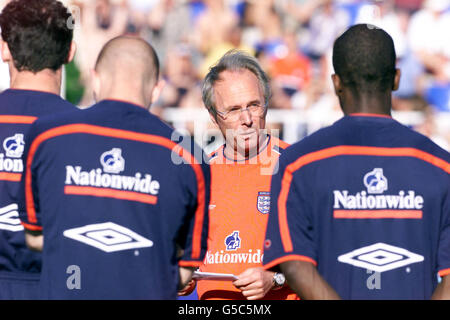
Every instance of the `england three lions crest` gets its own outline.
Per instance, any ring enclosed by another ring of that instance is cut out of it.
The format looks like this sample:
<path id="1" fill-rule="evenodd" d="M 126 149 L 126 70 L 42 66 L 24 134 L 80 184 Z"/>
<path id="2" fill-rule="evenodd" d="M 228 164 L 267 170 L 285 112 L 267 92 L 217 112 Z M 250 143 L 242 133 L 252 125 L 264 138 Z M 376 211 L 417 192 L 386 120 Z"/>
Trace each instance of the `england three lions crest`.
<path id="1" fill-rule="evenodd" d="M 270 207 L 270 192 L 258 192 L 257 203 L 257 208 L 260 213 L 265 214 L 269 213 Z"/>

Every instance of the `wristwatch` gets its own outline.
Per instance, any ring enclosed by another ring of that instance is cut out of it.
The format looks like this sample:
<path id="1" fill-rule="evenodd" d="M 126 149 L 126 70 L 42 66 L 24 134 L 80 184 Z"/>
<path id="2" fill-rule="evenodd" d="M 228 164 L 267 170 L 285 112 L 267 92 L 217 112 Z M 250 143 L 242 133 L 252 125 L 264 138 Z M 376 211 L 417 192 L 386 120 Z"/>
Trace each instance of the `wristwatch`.
<path id="1" fill-rule="evenodd" d="M 274 289 L 278 289 L 284 286 L 284 285 L 286 281 L 285 276 L 281 273 L 275 273 L 273 277 L 273 279 Z"/>

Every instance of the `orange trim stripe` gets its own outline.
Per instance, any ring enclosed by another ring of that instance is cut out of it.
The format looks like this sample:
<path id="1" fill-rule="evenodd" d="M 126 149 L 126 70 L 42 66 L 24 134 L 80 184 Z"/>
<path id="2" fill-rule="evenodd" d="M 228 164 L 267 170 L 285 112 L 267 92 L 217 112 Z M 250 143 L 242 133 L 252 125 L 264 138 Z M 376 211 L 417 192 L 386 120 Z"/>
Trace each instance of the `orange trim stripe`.
<path id="1" fill-rule="evenodd" d="M 438 272 L 439 276 L 442 277 L 446 276 L 450 274 L 450 268 L 446 269 L 445 269 Z"/>
<path id="2" fill-rule="evenodd" d="M 201 261 L 179 261 L 178 265 L 182 267 L 199 267 L 204 263 Z"/>
<path id="3" fill-rule="evenodd" d="M 21 178 L 21 174 L 19 173 L 14 173 L 0 172 L 0 180 L 11 181 L 16 182 L 20 182 Z"/>
<path id="4" fill-rule="evenodd" d="M 285 149 L 289 147 L 291 145 L 281 140 L 279 140 L 279 145 L 280 149 L 284 150 Z"/>
<path id="5" fill-rule="evenodd" d="M 365 113 L 352 113 L 348 115 L 351 116 L 357 116 L 368 117 L 372 117 L 389 118 L 393 118 L 389 115 L 381 114 Z"/>
<path id="6" fill-rule="evenodd" d="M 0 115 L 0 123 L 6 123 L 25 124 L 31 124 L 38 118 L 36 117 L 32 116 L 28 116 L 8 115 Z"/>
<path id="7" fill-rule="evenodd" d="M 282 180 L 280 193 L 278 201 L 279 225 L 282 242 L 285 252 L 292 252 L 293 248 L 287 220 L 286 205 L 293 174 L 302 167 L 313 162 L 333 157 L 346 155 L 365 156 L 377 156 L 400 157 L 412 157 L 429 163 L 443 170 L 450 174 L 450 163 L 426 152 L 413 148 L 392 148 L 376 147 L 354 146 L 336 146 L 310 153 L 300 157 L 295 161 L 286 167 Z"/>
<path id="8" fill-rule="evenodd" d="M 136 192 L 119 190 L 116 189 L 104 188 L 88 187 L 82 186 L 65 186 L 64 191 L 65 194 L 76 195 L 92 196 L 101 197 L 105 197 L 118 199 L 134 201 L 155 205 L 158 198 L 156 196 L 144 194 Z"/>
<path id="9" fill-rule="evenodd" d="M 42 231 L 42 227 L 41 226 L 37 226 L 25 223 L 22 220 L 21 223 L 24 227 L 25 229 L 35 231 Z"/>
<path id="10" fill-rule="evenodd" d="M 196 175 L 198 192 L 197 199 L 198 204 L 195 216 L 192 245 L 192 259 L 199 259 L 201 252 L 201 238 L 203 226 L 205 207 L 206 192 L 205 187 L 205 181 L 201 166 L 192 154 L 174 142 L 166 138 L 160 136 L 98 126 L 85 124 L 70 124 L 50 129 L 45 131 L 35 138 L 31 145 L 26 162 L 25 191 L 27 213 L 30 223 L 37 223 L 36 213 L 32 191 L 31 170 L 31 165 L 35 154 L 41 143 L 49 139 L 59 136 L 70 134 L 90 134 L 100 136 L 110 137 L 136 141 L 158 145 L 169 149 L 179 154 L 193 169 Z"/>
<path id="11" fill-rule="evenodd" d="M 386 218 L 397 219 L 422 219 L 424 213 L 420 210 L 335 210 L 333 213 L 333 217 L 339 219 L 382 219 Z"/>
<path id="12" fill-rule="evenodd" d="M 313 259 L 309 257 L 301 255 L 297 255 L 291 254 L 293 255 L 288 255 L 278 258 L 263 266 L 265 270 L 271 269 L 271 268 L 280 264 L 287 261 L 300 261 L 309 262 L 313 264 L 313 265 L 317 267 L 317 262 Z"/>

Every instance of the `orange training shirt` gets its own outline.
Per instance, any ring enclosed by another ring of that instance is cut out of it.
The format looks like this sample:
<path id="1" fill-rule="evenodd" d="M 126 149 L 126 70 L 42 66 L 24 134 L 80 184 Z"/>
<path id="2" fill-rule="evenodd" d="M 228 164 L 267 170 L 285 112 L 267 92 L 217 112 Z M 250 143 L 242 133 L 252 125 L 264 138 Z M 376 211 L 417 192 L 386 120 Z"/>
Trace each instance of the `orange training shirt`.
<path id="1" fill-rule="evenodd" d="M 208 251 L 200 271 L 207 272 L 228 273 L 239 275 L 248 268 L 262 266 L 263 247 L 270 203 L 270 184 L 273 170 L 277 167 L 279 155 L 288 144 L 270 135 L 265 146 L 257 156 L 241 162 L 228 159 L 224 156 L 224 146 L 222 146 L 211 155 L 211 197 L 209 215 Z M 235 287 L 231 281 L 198 280 L 197 285 L 198 299 L 245 299 L 240 290 Z M 282 289 L 269 291 L 264 299 L 273 300 L 297 299 L 296 295 L 286 286 Z"/>

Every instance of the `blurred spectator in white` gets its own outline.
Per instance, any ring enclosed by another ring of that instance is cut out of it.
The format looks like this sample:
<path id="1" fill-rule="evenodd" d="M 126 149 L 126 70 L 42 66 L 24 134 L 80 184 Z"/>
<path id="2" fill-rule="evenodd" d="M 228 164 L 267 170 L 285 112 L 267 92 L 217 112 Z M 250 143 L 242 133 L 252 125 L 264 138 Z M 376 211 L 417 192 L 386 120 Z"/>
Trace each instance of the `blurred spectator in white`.
<path id="1" fill-rule="evenodd" d="M 74 2 L 81 8 L 81 21 L 80 28 L 75 30 L 75 40 L 78 46 L 77 53 L 75 57 L 75 61 L 81 73 L 81 80 L 85 87 L 83 99 L 80 104 L 82 106 L 87 106 L 92 104 L 93 98 L 90 76 L 91 71 L 95 64 L 98 54 L 105 43 L 110 39 L 125 33 L 128 19 L 128 12 L 126 0 L 86 0 Z"/>
<path id="2" fill-rule="evenodd" d="M 448 79 L 449 75 L 443 66 L 450 56 L 450 38 L 448 35 L 450 28 L 450 14 L 448 10 L 450 7 L 450 0 L 426 0 L 423 5 L 423 8 L 412 16 L 408 32 L 408 39 L 410 47 L 427 69 L 429 69 L 438 79 Z"/>
<path id="3" fill-rule="evenodd" d="M 151 12 L 155 10 L 155 8 L 159 6 L 161 0 L 127 0 L 129 12 L 129 19 L 127 29 L 128 27 L 128 32 L 133 33 L 141 33 L 142 29 L 146 27 L 149 22 L 149 16 Z"/>
<path id="4" fill-rule="evenodd" d="M 395 0 L 375 1 L 377 0 L 368 2 L 360 8 L 355 22 L 356 24 L 363 23 L 371 24 L 386 31 L 393 39 L 397 57 L 400 58 L 405 54 L 407 45 L 407 31 L 409 18 L 407 12 L 400 12 L 395 9 Z"/>
<path id="5" fill-rule="evenodd" d="M 427 72 L 419 79 L 421 80 L 418 91 L 425 96 L 426 100 L 438 110 L 443 111 L 450 111 L 450 38 L 448 35 L 450 28 L 450 0 L 426 0 L 423 4 L 423 8 L 414 14 L 411 19 L 408 32 L 408 36 L 409 44 L 415 56 Z"/>
<path id="6" fill-rule="evenodd" d="M 147 15 L 158 3 L 162 1 L 160 0 L 127 0 L 131 15 L 140 15 L 141 17 Z"/>
<path id="7" fill-rule="evenodd" d="M 305 49 L 309 56 L 314 60 L 318 60 L 326 54 L 331 48 L 336 38 L 344 31 L 345 31 L 350 22 L 349 13 L 338 6 L 331 0 L 320 0 L 321 5 L 316 8 L 311 17 L 308 23 L 309 36 L 306 42 Z"/>
<path id="8" fill-rule="evenodd" d="M 145 20 L 141 21 L 131 21 L 131 24 L 136 28 L 136 32 L 149 41 L 153 46 L 158 54 L 162 66 L 166 63 L 165 59 L 169 49 L 181 43 L 190 43 L 194 33 L 193 28 L 194 21 L 191 8 L 188 0 L 151 0 L 153 5 L 150 10 L 145 10 Z"/>

